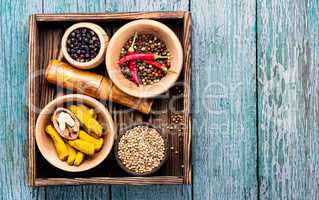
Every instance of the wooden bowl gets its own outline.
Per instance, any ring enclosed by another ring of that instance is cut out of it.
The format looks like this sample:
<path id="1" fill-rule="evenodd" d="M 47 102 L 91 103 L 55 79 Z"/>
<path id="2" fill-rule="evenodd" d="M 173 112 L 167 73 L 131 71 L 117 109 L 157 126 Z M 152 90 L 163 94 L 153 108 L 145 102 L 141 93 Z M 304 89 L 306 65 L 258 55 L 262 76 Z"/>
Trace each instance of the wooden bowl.
<path id="1" fill-rule="evenodd" d="M 38 116 L 35 129 L 35 136 L 37 145 L 41 153 L 46 160 L 54 166 L 62 170 L 70 172 L 79 172 L 91 169 L 99 164 L 108 156 L 112 149 L 116 134 L 114 123 L 110 114 L 103 104 L 92 98 L 88 96 L 79 94 L 71 94 L 62 96 L 55 99 L 45 106 L 45 107 Z M 102 125 L 104 129 L 103 138 L 104 136 L 104 142 L 103 146 L 100 151 L 96 153 L 90 157 L 86 156 L 83 162 L 80 166 L 72 166 L 68 165 L 66 161 L 61 161 L 58 157 L 52 140 L 45 131 L 45 127 L 49 124 L 51 124 L 51 116 L 57 107 L 62 107 L 67 105 L 71 105 L 73 103 L 82 103 L 87 106 L 93 108 L 97 112 L 99 121 Z"/>
<path id="2" fill-rule="evenodd" d="M 69 63 L 75 67 L 82 69 L 90 69 L 95 67 L 102 63 L 105 57 L 105 52 L 108 45 L 109 39 L 108 35 L 107 34 L 102 27 L 98 26 L 97 24 L 86 22 L 80 22 L 82 23 L 77 23 L 68 28 L 65 32 L 62 38 L 61 45 L 62 52 L 64 57 Z M 66 44 L 68 37 L 72 31 L 79 28 L 87 28 L 92 30 L 96 33 L 99 38 L 101 46 L 97 56 L 88 62 L 79 62 L 75 60 L 71 57 L 67 51 Z"/>
<path id="3" fill-rule="evenodd" d="M 147 176 L 152 174 L 156 172 L 162 167 L 166 160 L 168 153 L 168 143 L 167 139 L 162 133 L 162 131 L 151 124 L 147 122 L 140 122 L 135 124 L 134 124 L 125 128 L 120 130 L 119 132 L 119 136 L 117 138 L 115 142 L 114 152 L 116 160 L 118 164 L 126 173 L 136 176 Z M 137 126 L 148 126 L 148 127 L 156 129 L 157 131 L 161 136 L 164 140 L 165 148 L 165 154 L 163 159 L 160 163 L 159 165 L 149 172 L 143 173 L 139 173 L 131 171 L 123 165 L 121 160 L 119 159 L 118 154 L 118 143 L 119 143 L 121 138 L 125 133 L 127 131 Z"/>
<path id="4" fill-rule="evenodd" d="M 178 38 L 175 34 L 170 28 L 163 24 L 157 21 L 151 20 L 135 20 L 121 27 L 112 37 L 109 43 L 106 54 L 106 66 L 109 76 L 116 86 L 129 95 L 141 98 L 149 98 L 157 96 L 162 93 L 168 90 L 175 83 L 179 76 L 181 72 L 183 63 L 183 52 L 181 44 Z M 120 53 L 122 48 L 127 41 L 135 32 L 142 33 L 150 33 L 155 35 L 165 43 L 172 56 L 171 61 L 171 65 L 168 73 L 158 82 L 151 85 L 142 85 L 138 86 L 130 80 L 126 79 L 121 70 L 119 64 L 117 63 L 120 57 Z"/>

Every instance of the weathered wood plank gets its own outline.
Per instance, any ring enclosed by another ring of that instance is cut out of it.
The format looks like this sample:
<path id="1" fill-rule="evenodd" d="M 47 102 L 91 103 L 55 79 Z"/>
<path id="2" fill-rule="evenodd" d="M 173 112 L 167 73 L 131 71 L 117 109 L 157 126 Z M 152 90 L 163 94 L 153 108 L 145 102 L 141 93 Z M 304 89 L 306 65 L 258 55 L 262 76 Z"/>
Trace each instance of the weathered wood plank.
<path id="1" fill-rule="evenodd" d="M 87 12 L 103 12 L 105 8 L 105 2 L 102 0 L 94 0 L 90 1 L 82 0 L 55 0 L 57 1 L 44 0 L 43 11 L 45 13 L 68 13 Z"/>
<path id="2" fill-rule="evenodd" d="M 129 177 L 122 177 L 121 179 L 112 177 L 104 177 L 82 178 L 72 178 L 74 179 L 66 178 L 37 178 L 35 182 L 36 187 L 37 186 L 63 185 L 75 185 L 96 184 L 112 184 L 116 185 L 120 184 L 124 184 L 131 185 L 129 184 L 140 185 L 147 185 L 151 184 L 158 185 L 172 185 L 181 184 L 183 183 L 183 179 L 182 177 L 172 176 L 167 176 L 135 177 L 131 176 Z"/>
<path id="3" fill-rule="evenodd" d="M 0 0 L 1 23 L 0 30 L 0 78 L 2 82 L 0 90 L 0 119 L 1 123 L 0 134 L 0 186 L 0 195 L 2 199 L 43 199 L 45 194 L 43 188 L 39 188 L 35 189 L 26 187 L 27 149 L 27 89 L 27 73 L 28 31 L 28 15 L 32 13 L 41 11 L 41 4 L 34 0 L 11 1 L 5 0 Z"/>
<path id="4" fill-rule="evenodd" d="M 185 186 L 179 185 L 181 186 L 111 186 L 112 195 L 112 199 L 136 199 L 140 200 L 147 199 L 191 199 L 191 186 Z M 126 0 L 112 1 L 111 0 L 106 2 L 106 10 L 114 12 L 123 12 L 146 11 L 154 11 L 163 10 L 167 11 L 180 10 L 188 10 L 189 2 L 188 0 L 184 0 L 164 1 L 140 0 L 142 1 L 124 1 Z"/>
<path id="5" fill-rule="evenodd" d="M 0 59 L 1 73 L 0 75 L 2 83 L 0 87 L 0 103 L 1 107 L 0 112 L 1 129 L 0 140 L 0 184 L 1 186 L 0 195 L 2 199 L 43 199 L 45 194 L 43 188 L 32 189 L 26 186 L 26 172 L 27 164 L 26 160 L 27 156 L 27 112 L 27 86 L 28 82 L 27 78 L 28 26 L 28 14 L 41 11 L 41 5 L 37 1 L 25 0 L 17 2 L 13 1 L 1 0 L 0 5 L 1 20 L 0 33 Z"/>
<path id="6" fill-rule="evenodd" d="M 193 20 L 192 55 L 192 92 L 193 146 L 193 193 L 194 199 L 257 199 L 256 150 L 256 63 L 255 16 L 256 8 L 254 0 L 239 1 L 235 0 L 225 1 L 209 0 L 198 2 L 191 2 L 191 8 Z"/>
<path id="7" fill-rule="evenodd" d="M 46 190 L 46 198 L 54 200 L 57 199 L 78 199 L 76 200 L 83 199 L 109 199 L 109 186 L 96 186 L 90 185 L 92 186 L 70 186 L 66 187 L 60 186 L 48 187 Z M 58 1 L 44 0 L 43 11 L 45 13 L 54 13 L 77 12 L 100 12 L 104 11 L 105 7 L 105 2 L 101 0 L 90 1 L 80 0 L 81 1 L 75 0 L 68 1 L 60 0 Z"/>
<path id="8" fill-rule="evenodd" d="M 319 59 L 319 34 L 319 1 L 315 0 L 300 1 L 288 0 L 258 0 L 258 71 L 259 127 L 259 151 L 260 199 L 319 199 L 319 159 L 318 155 L 319 149 L 319 137 L 318 133 L 319 127 L 318 107 L 319 103 Z"/>
<path id="9" fill-rule="evenodd" d="M 182 11 L 165 11 L 164 15 L 163 11 L 151 12 L 145 12 L 141 11 L 139 12 L 121 12 L 87 13 L 64 13 L 62 17 L 61 15 L 54 13 L 47 14 L 42 14 L 36 15 L 36 17 L 37 21 L 41 22 L 43 21 L 48 22 L 57 21 L 74 21 L 72 22 L 87 20 L 106 22 L 112 20 L 110 21 L 119 20 L 123 20 L 123 18 L 130 20 L 149 18 L 160 19 L 174 19 L 178 18 L 180 19 L 184 17 L 184 12 Z"/>
<path id="10" fill-rule="evenodd" d="M 175 186 L 165 186 L 156 185 L 152 186 L 112 186 L 112 199 L 116 199 L 123 200 L 121 199 L 137 200 L 152 199 L 157 200 L 164 199 L 168 200 L 169 199 L 175 200 L 176 199 L 181 199 L 183 200 L 192 199 L 190 186 L 181 186 L 183 185 Z"/>
<path id="11" fill-rule="evenodd" d="M 173 0 L 167 1 L 155 0 L 157 1 L 151 0 L 142 0 L 134 1 L 120 0 L 114 1 L 110 0 L 106 0 L 106 11 L 113 12 L 138 12 L 159 11 L 170 11 L 189 10 L 189 4 L 190 6 L 189 0 Z"/>

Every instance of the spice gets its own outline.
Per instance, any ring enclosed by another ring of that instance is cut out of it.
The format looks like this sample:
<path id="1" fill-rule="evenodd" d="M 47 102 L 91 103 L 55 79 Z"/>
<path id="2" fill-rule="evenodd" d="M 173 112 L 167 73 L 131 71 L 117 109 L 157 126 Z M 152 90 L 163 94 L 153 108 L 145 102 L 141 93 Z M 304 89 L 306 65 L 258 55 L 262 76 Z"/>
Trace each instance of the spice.
<path id="1" fill-rule="evenodd" d="M 75 139 L 77 140 L 72 140 L 68 141 L 68 144 L 79 151 L 81 151 L 83 153 L 91 156 L 94 155 L 95 149 L 94 144 L 91 143 L 80 139 Z"/>
<path id="2" fill-rule="evenodd" d="M 101 138 L 97 139 L 91 136 L 84 131 L 80 130 L 79 133 L 79 139 L 84 140 L 82 141 L 86 141 L 94 145 L 95 150 L 98 151 L 100 150 L 103 144 L 103 138 Z"/>
<path id="3" fill-rule="evenodd" d="M 121 70 L 124 75 L 127 79 L 132 80 L 132 73 L 130 69 L 130 61 L 134 60 L 137 67 L 137 76 L 140 84 L 147 85 L 153 84 L 158 82 L 166 75 L 165 71 L 150 64 L 143 62 L 146 60 L 155 61 L 155 60 L 159 63 L 164 65 L 168 70 L 170 66 L 170 53 L 167 48 L 165 43 L 158 38 L 152 34 L 144 34 L 142 33 L 137 35 L 135 43 L 133 44 L 134 37 L 132 37 L 126 42 L 121 51 L 120 58 L 122 64 L 120 64 Z M 133 47 L 134 53 L 131 52 Z"/>
<path id="4" fill-rule="evenodd" d="M 68 158 L 69 154 L 67 147 L 63 140 L 57 132 L 52 125 L 48 125 L 45 130 L 45 131 L 52 139 L 54 143 L 56 151 L 60 160 L 64 161 L 65 160 Z"/>
<path id="5" fill-rule="evenodd" d="M 129 170 L 136 173 L 146 173 L 151 171 L 155 168 L 158 167 L 165 156 L 165 144 L 164 140 L 161 136 L 156 129 L 145 126 L 138 126 L 125 132 L 123 136 L 120 139 L 118 146 L 118 156 L 124 166 Z"/>
<path id="6" fill-rule="evenodd" d="M 170 116 L 173 123 L 178 124 L 179 124 L 183 123 L 184 119 L 183 121 L 183 115 L 179 114 L 171 114 L 171 116 Z"/>
<path id="7" fill-rule="evenodd" d="M 88 62 L 97 56 L 98 52 L 99 52 L 101 47 L 100 40 L 97 34 L 92 30 L 88 28 L 78 28 L 71 32 L 67 39 L 67 51 L 71 58 L 79 62 Z"/>
<path id="8" fill-rule="evenodd" d="M 67 161 L 68 164 L 72 166 L 73 165 L 76 158 L 76 150 L 68 144 L 66 144 L 69 154 Z"/>
<path id="9" fill-rule="evenodd" d="M 136 40 L 137 36 L 137 32 L 134 33 L 134 34 L 132 43 L 129 49 L 128 50 L 128 54 L 129 54 L 135 51 L 134 48 L 134 47 Z"/>
<path id="10" fill-rule="evenodd" d="M 81 105 L 78 105 L 78 108 L 82 109 L 83 111 L 88 113 L 88 116 L 89 114 L 92 118 L 96 119 L 97 117 L 97 115 L 94 109 L 90 108 L 89 108 L 83 104 L 79 104 Z"/>
<path id="11" fill-rule="evenodd" d="M 167 56 L 163 56 L 151 53 L 134 53 L 136 54 L 131 54 L 126 56 L 122 58 L 118 61 L 118 64 L 124 64 L 126 62 L 134 60 L 143 60 L 141 61 L 148 60 L 156 60 L 161 59 L 168 58 Z"/>
<path id="12" fill-rule="evenodd" d="M 164 71 L 164 73 L 167 73 L 168 71 L 167 67 L 165 67 L 165 65 L 161 63 L 155 61 L 145 60 L 144 62 L 147 64 L 149 64 L 160 69 Z"/>
<path id="13" fill-rule="evenodd" d="M 68 165 L 73 166 L 79 166 L 84 160 L 85 154 L 89 156 L 94 156 L 94 153 L 101 150 L 101 149 L 105 140 L 101 137 L 103 132 L 103 128 L 99 121 L 98 122 L 99 117 L 94 109 L 90 108 L 83 104 L 77 105 L 69 105 L 70 110 L 62 107 L 57 108 L 51 117 L 51 119 L 55 125 L 53 126 L 49 124 L 45 130 L 47 134 L 51 137 L 54 143 L 56 151 L 60 160 L 66 161 Z M 70 137 L 65 137 L 65 135 L 57 133 L 62 130 L 76 131 L 75 138 Z M 82 128 L 89 130 L 94 137 L 79 129 Z"/>
<path id="14" fill-rule="evenodd" d="M 139 85 L 139 80 L 137 74 L 137 70 L 136 61 L 129 61 L 128 65 L 131 75 L 131 79 L 138 87 Z"/>
<path id="15" fill-rule="evenodd" d="M 131 80 L 139 86 L 139 81 L 137 73 L 137 68 L 136 61 L 134 60 L 130 61 L 129 61 L 128 65 L 131 75 Z M 137 36 L 137 32 L 135 32 L 133 39 L 133 41 L 129 49 L 128 50 L 128 55 L 132 55 L 134 52 L 134 47 Z"/>
<path id="16" fill-rule="evenodd" d="M 102 125 L 87 112 L 75 105 L 70 105 L 69 108 L 75 115 L 81 123 L 88 133 L 97 138 L 101 137 L 103 132 L 103 128 Z"/>
<path id="17" fill-rule="evenodd" d="M 84 160 L 85 154 L 79 151 L 78 151 L 75 158 L 74 164 L 75 166 L 79 166 L 82 162 Z"/>
<path id="18" fill-rule="evenodd" d="M 53 122 L 54 127 L 59 134 L 65 139 L 70 139 L 68 140 L 76 139 L 78 135 L 78 133 L 80 126 L 80 122 L 70 110 L 61 107 L 56 109 L 51 118 L 52 124 Z"/>

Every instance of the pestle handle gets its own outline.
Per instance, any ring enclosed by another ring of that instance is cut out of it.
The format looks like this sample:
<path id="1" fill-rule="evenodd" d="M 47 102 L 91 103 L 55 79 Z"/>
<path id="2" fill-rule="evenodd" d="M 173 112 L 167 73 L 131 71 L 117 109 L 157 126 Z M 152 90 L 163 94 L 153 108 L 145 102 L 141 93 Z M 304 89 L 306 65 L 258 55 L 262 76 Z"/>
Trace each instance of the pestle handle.
<path id="1" fill-rule="evenodd" d="M 58 86 L 72 90 L 78 93 L 86 94 L 86 95 L 98 98 L 105 100 L 109 100 L 113 102 L 118 103 L 137 110 L 143 113 L 148 114 L 150 113 L 152 104 L 152 99 L 141 99 L 134 97 L 130 96 L 119 89 L 113 84 L 112 84 L 111 80 L 101 75 L 86 71 L 83 71 L 75 68 L 66 63 L 62 62 L 58 60 L 51 60 L 48 65 L 45 74 L 45 76 L 48 82 L 58 85 Z"/>

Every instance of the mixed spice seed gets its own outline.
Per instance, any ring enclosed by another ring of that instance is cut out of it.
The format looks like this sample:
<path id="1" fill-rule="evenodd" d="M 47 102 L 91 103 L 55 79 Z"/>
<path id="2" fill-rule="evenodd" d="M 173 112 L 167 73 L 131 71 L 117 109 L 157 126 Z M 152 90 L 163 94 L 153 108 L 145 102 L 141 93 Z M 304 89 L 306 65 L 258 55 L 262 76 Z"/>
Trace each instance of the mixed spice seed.
<path id="1" fill-rule="evenodd" d="M 172 123 L 167 126 L 166 128 L 170 130 L 171 131 L 175 130 L 181 133 L 182 131 L 183 133 L 183 128 L 184 118 L 182 114 L 176 114 L 172 113 L 171 115 L 170 113 L 170 119 Z"/>
<path id="2" fill-rule="evenodd" d="M 171 114 L 170 117 L 173 123 L 178 124 L 180 124 L 184 122 L 183 117 L 183 115 L 181 114 Z"/>
<path id="3" fill-rule="evenodd" d="M 78 28 L 71 32 L 67 39 L 67 51 L 71 58 L 79 62 L 88 62 L 96 57 L 101 47 L 100 40 L 98 36 L 93 30 L 86 28 Z"/>
<path id="4" fill-rule="evenodd" d="M 158 167 L 165 156 L 165 144 L 164 140 L 157 130 L 153 128 L 146 126 L 138 126 L 125 132 L 121 138 L 118 145 L 118 156 L 124 166 L 130 171 L 137 173 L 146 173 L 151 172 L 154 168 Z"/>
<path id="5" fill-rule="evenodd" d="M 121 68 L 121 70 L 125 77 L 130 80 L 137 84 L 148 85 L 156 83 L 160 81 L 167 73 L 170 67 L 170 54 L 165 43 L 153 34 L 141 34 L 135 33 L 125 44 L 121 51 L 119 63 Z"/>

